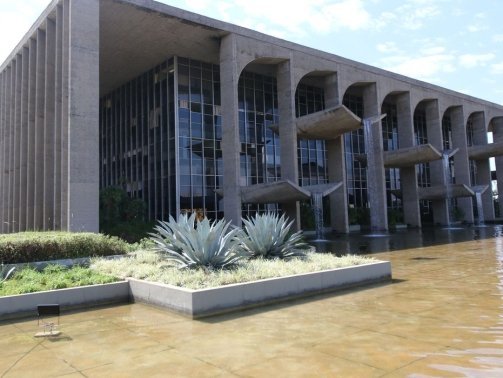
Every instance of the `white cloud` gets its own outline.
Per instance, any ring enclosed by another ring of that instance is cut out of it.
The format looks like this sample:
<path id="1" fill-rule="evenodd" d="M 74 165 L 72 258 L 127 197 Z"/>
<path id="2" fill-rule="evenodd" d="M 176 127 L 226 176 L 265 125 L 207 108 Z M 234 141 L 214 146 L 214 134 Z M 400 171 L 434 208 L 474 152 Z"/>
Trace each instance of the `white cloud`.
<path id="1" fill-rule="evenodd" d="M 395 42 L 389 41 L 387 42 L 380 43 L 376 45 L 376 48 L 379 52 L 386 53 L 398 52 L 399 50 Z"/>
<path id="2" fill-rule="evenodd" d="M 436 54 L 430 55 L 416 57 L 404 56 L 397 56 L 382 60 L 388 70 L 401 74 L 415 78 L 428 81 L 437 81 L 436 75 L 443 73 L 447 73 L 454 72 L 456 69 L 454 64 L 455 60 L 455 56 L 450 54 Z"/>
<path id="3" fill-rule="evenodd" d="M 501 63 L 496 63 L 491 65 L 491 73 L 496 74 L 503 74 L 503 62 L 499 62 Z"/>
<path id="4" fill-rule="evenodd" d="M 503 34 L 495 34 L 497 35 L 493 35 L 492 39 L 494 43 L 495 42 L 503 42 Z"/>
<path id="5" fill-rule="evenodd" d="M 469 32 L 474 33 L 486 30 L 488 29 L 488 27 L 484 25 L 472 24 L 473 25 L 469 25 L 467 29 L 468 29 Z"/>
<path id="6" fill-rule="evenodd" d="M 213 10 L 213 16 L 243 26 L 261 31 L 266 33 L 291 39 L 297 36 L 304 36 L 312 32 L 323 34 L 342 29 L 353 30 L 370 29 L 374 23 L 370 14 L 365 8 L 364 0 L 321 0 L 301 1 L 279 0 L 272 1 L 268 0 L 237 0 L 233 1 L 203 0 L 184 0 L 187 7 L 197 12 Z"/>
<path id="7" fill-rule="evenodd" d="M 479 66 L 483 66 L 488 62 L 492 60 L 496 57 L 495 54 L 491 53 L 488 53 L 484 54 L 464 54 L 459 57 L 459 61 L 460 65 L 466 68 L 473 68 Z"/>
<path id="8" fill-rule="evenodd" d="M 423 28 L 425 20 L 430 20 L 441 13 L 437 5 L 433 5 L 416 8 L 413 5 L 407 4 L 403 6 L 398 8 L 397 13 L 401 15 L 402 22 L 402 26 L 406 29 L 415 30 Z"/>
<path id="9" fill-rule="evenodd" d="M 446 49 L 442 46 L 429 46 L 422 48 L 420 51 L 422 55 L 438 55 L 444 53 Z"/>

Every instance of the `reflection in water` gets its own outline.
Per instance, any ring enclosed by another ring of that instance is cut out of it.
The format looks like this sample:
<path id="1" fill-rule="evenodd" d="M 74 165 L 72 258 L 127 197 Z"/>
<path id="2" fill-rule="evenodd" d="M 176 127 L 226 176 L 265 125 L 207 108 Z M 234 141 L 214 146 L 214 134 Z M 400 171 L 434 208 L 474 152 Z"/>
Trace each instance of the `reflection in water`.
<path id="1" fill-rule="evenodd" d="M 346 234 L 326 233 L 324 236 L 326 240 L 322 243 L 307 239 L 314 246 L 318 252 L 331 252 L 337 255 L 352 254 L 366 254 L 425 247 L 445 244 L 449 244 L 497 237 L 503 235 L 503 226 L 499 225 L 493 225 L 484 228 L 472 227 L 466 227 L 453 229 L 439 228 L 429 228 L 404 230 L 400 230 L 378 237 L 368 237 L 368 235 L 357 233 Z"/>
<path id="2" fill-rule="evenodd" d="M 473 230 L 473 240 L 495 236 L 495 247 L 496 271 L 494 276 L 480 277 L 480 279 L 489 282 L 494 279 L 494 292 L 489 294 L 495 299 L 494 308 L 487 306 L 481 309 L 478 317 L 481 327 L 458 327 L 459 341 L 468 341 L 476 338 L 479 347 L 472 347 L 465 349 L 451 349 L 441 353 L 432 353 L 429 357 L 453 357 L 454 364 L 442 364 L 436 363 L 430 364 L 429 368 L 441 371 L 443 376 L 446 372 L 458 374 L 464 377 L 503 377 L 503 351 L 500 347 L 503 343 L 503 304 L 502 300 L 503 292 L 503 276 L 502 272 L 503 252 L 503 240 L 497 236 L 501 236 L 501 227 L 497 226 L 490 233 L 486 234 L 477 229 Z M 485 324 L 493 324 L 495 326 L 481 326 Z M 470 250 L 477 250 L 477 248 L 470 248 Z M 466 233 L 471 236 L 470 232 Z"/>

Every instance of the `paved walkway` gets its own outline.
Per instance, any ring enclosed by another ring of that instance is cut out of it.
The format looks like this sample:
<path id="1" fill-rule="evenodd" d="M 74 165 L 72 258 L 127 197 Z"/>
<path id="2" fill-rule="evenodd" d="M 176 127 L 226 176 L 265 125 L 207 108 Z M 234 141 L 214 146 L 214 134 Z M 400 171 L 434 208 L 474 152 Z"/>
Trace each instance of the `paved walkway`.
<path id="1" fill-rule="evenodd" d="M 36 320 L 0 324 L 0 377 L 176 377 L 423 377 L 494 377 L 503 376 L 503 313 L 502 284 L 503 238 L 488 239 L 378 254 L 378 258 L 392 260 L 394 283 L 386 285 L 322 296 L 209 319 L 205 321 L 192 321 L 168 312 L 139 304 L 114 307 L 63 315 L 61 319 L 63 336 L 53 340 L 42 340 L 32 337 L 37 330 Z"/>

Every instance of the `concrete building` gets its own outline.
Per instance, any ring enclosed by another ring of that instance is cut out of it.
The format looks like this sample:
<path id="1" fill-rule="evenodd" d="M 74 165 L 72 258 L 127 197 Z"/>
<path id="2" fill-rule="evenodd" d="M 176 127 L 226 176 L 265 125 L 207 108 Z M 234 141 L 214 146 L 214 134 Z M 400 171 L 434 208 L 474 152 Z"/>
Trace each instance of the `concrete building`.
<path id="1" fill-rule="evenodd" d="M 350 223 L 369 223 L 373 229 L 384 230 L 397 221 L 417 228 L 426 223 L 447 224 L 454 214 L 470 223 L 481 213 L 487 221 L 495 218 L 489 158 L 495 157 L 498 172 L 503 166 L 503 106 L 219 21 L 148 0 L 53 0 L 0 68 L 0 203 L 1 233 L 31 229 L 98 230 L 100 188 L 119 185 L 146 202 L 150 219 L 163 219 L 187 211 L 196 211 L 214 218 L 224 216 L 237 224 L 242 216 L 259 211 L 281 209 L 301 223 L 307 219 L 300 215 L 311 199 L 324 197 L 333 230 L 348 233 Z M 495 143 L 488 144 L 487 132 L 493 132 Z M 499 187 L 503 189 L 503 174 L 497 174 Z"/>

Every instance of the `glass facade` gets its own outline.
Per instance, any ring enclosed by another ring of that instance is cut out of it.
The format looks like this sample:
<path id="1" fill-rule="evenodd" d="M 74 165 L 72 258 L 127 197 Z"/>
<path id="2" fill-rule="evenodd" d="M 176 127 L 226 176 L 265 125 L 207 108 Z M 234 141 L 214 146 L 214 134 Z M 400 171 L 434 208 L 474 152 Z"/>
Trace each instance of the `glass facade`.
<path id="1" fill-rule="evenodd" d="M 241 75 L 238 85 L 239 131 L 241 145 L 240 160 L 240 185 L 251 185 L 276 181 L 281 177 L 280 164 L 280 152 L 279 135 L 269 127 L 279 122 L 276 78 L 257 74 L 245 71 Z M 243 204 L 242 208 L 244 217 L 250 216 L 257 212 L 274 211 L 279 209 L 278 204 Z"/>
<path id="2" fill-rule="evenodd" d="M 444 150 L 449 150 L 453 149 L 452 136 L 452 127 L 450 114 L 444 114 L 442 121 L 442 128 L 443 146 Z M 455 183 L 454 166 L 454 157 L 449 157 L 449 172 L 447 172 L 447 178 L 449 183 Z"/>
<path id="3" fill-rule="evenodd" d="M 174 143 L 175 126 L 173 61 L 172 59 L 152 69 L 100 99 L 100 160 L 101 164 L 100 177 L 100 187 L 118 186 L 124 188 L 130 196 L 143 199 L 147 206 L 148 218 L 153 219 L 165 219 L 169 213 L 174 211 L 176 200 L 175 184 Z"/>
<path id="4" fill-rule="evenodd" d="M 178 110 L 178 141 L 179 213 L 186 213 L 196 212 L 199 217 L 206 216 L 212 219 L 223 218 L 223 205 L 222 198 L 217 195 L 216 190 L 222 187 L 223 167 L 221 145 L 222 124 L 220 96 L 220 73 L 219 66 L 183 58 L 177 58 L 177 72 L 178 84 L 177 88 Z"/>
<path id="5" fill-rule="evenodd" d="M 474 130 L 473 121 L 471 117 L 468 119 L 466 132 L 467 134 L 467 147 L 469 147 L 473 146 L 474 132 Z M 477 176 L 476 174 L 477 170 L 477 166 L 475 161 L 471 159 L 469 159 L 470 178 L 470 182 L 472 186 L 478 185 L 477 184 Z"/>
<path id="6" fill-rule="evenodd" d="M 124 188 L 130 196 L 143 199 L 147 205 L 149 219 L 167 219 L 169 215 L 191 212 L 214 219 L 223 217 L 223 199 L 217 193 L 217 189 L 222 189 L 223 166 L 221 145 L 222 135 L 222 123 L 220 89 L 220 66 L 175 56 L 103 97 L 100 101 L 100 160 L 101 164 L 100 187 L 119 186 Z M 279 135 L 270 127 L 279 122 L 276 78 L 245 71 L 241 75 L 238 86 L 240 150 L 240 185 L 251 185 L 276 181 L 281 178 L 280 151 Z M 326 151 L 324 141 L 298 141 L 300 185 L 323 183 L 327 181 Z M 323 89 L 301 84 L 297 90 L 295 102 L 297 114 L 303 115 L 324 109 Z M 252 215 L 256 212 L 280 210 L 277 204 L 257 205 L 243 204 L 243 216 Z"/>
<path id="7" fill-rule="evenodd" d="M 298 140 L 298 147 L 299 185 L 303 186 L 320 184 L 324 184 L 328 182 L 328 176 L 326 160 L 326 153 L 325 142 L 321 140 Z M 295 101 L 296 107 L 296 116 L 298 117 L 317 112 L 325 109 L 324 98 L 324 89 L 300 84 L 297 89 Z"/>
<path id="8" fill-rule="evenodd" d="M 384 103 L 382 107 L 381 113 L 387 115 L 382 121 L 382 129 L 383 147 L 384 151 L 391 151 L 399 149 L 397 110 L 396 104 L 392 103 Z M 385 168 L 386 189 L 387 203 L 388 211 L 394 211 L 398 213 L 396 215 L 400 221 L 403 215 L 401 195 L 400 174 L 400 168 Z"/>
<path id="9" fill-rule="evenodd" d="M 423 108 L 418 108 L 414 113 L 413 123 L 414 121 L 414 133 L 416 145 L 426 144 L 428 143 L 426 113 Z M 429 163 L 421 163 L 416 166 L 417 176 L 417 183 L 418 187 L 431 187 L 430 168 Z M 420 208 L 421 216 L 423 221 L 432 221 L 431 201 L 427 200 L 420 200 Z"/>
<path id="10" fill-rule="evenodd" d="M 361 128 L 344 135 L 345 153 L 345 161 L 347 180 L 346 179 L 348 198 L 348 205 L 350 209 L 368 209 L 367 188 L 367 174 L 365 160 L 360 158 L 365 156 L 365 151 L 364 130 Z M 355 114 L 362 119 L 364 112 L 363 98 L 362 96 L 346 93 L 343 99 L 343 104 Z"/>

